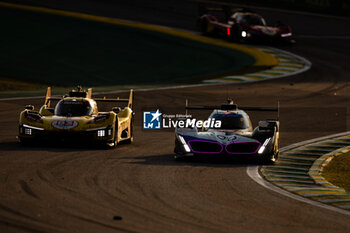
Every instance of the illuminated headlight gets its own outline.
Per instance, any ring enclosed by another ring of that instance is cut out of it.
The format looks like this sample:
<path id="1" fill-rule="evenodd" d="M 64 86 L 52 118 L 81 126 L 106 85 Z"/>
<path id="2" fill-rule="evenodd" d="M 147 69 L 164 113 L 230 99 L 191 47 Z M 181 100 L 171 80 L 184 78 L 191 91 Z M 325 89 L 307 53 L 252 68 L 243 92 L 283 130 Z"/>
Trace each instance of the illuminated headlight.
<path id="1" fill-rule="evenodd" d="M 186 144 L 184 145 L 183 145 L 186 152 L 191 152 L 191 151 L 188 145 Z"/>
<path id="2" fill-rule="evenodd" d="M 247 32 L 246 31 L 242 31 L 241 35 L 243 38 L 247 37 Z"/>
<path id="3" fill-rule="evenodd" d="M 178 135 L 178 136 L 180 140 L 183 145 L 187 144 L 184 138 L 180 135 Z"/>
<path id="4" fill-rule="evenodd" d="M 20 132 L 25 134 L 26 135 L 33 135 L 33 130 L 42 131 L 44 130 L 44 128 L 36 127 L 24 124 L 23 124 L 21 128 Z"/>
<path id="5" fill-rule="evenodd" d="M 271 138 L 266 139 L 265 141 L 258 151 L 258 154 L 262 154 L 264 151 L 268 143 L 270 142 Z"/>
<path id="6" fill-rule="evenodd" d="M 112 126 L 108 126 L 108 127 L 95 128 L 91 128 L 86 130 L 88 132 L 94 131 L 94 133 L 97 132 L 97 136 L 100 137 L 111 136 L 113 131 Z"/>
<path id="7" fill-rule="evenodd" d="M 179 135 L 178 136 L 180 140 L 183 145 L 184 148 L 186 152 L 191 152 L 191 151 L 184 138 L 182 137 L 184 136 Z"/>
<path id="8" fill-rule="evenodd" d="M 286 34 L 281 34 L 281 37 L 288 37 L 292 36 L 292 33 L 284 33 Z"/>
<path id="9" fill-rule="evenodd" d="M 25 128 L 24 130 L 24 134 L 28 135 L 32 135 L 32 129 L 28 128 Z"/>
<path id="10" fill-rule="evenodd" d="M 104 137 L 105 135 L 105 130 L 98 130 L 97 132 L 97 136 L 100 137 Z"/>

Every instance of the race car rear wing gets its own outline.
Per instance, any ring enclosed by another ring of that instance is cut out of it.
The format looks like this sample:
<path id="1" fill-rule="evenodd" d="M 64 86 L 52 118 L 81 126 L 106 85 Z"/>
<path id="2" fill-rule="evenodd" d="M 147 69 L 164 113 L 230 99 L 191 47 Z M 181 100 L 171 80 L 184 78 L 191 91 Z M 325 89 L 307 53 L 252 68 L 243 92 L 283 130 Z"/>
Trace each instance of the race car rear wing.
<path id="1" fill-rule="evenodd" d="M 226 18 L 228 18 L 233 14 L 237 12 L 253 12 L 251 9 L 247 8 L 235 8 L 231 6 L 222 4 L 220 5 L 214 3 L 214 4 L 203 3 L 199 3 L 198 6 L 198 13 L 201 17 L 203 14 L 219 12 L 224 13 Z"/>
<path id="2" fill-rule="evenodd" d="M 223 105 L 219 106 L 189 106 L 185 108 L 188 110 L 213 110 L 217 109 L 224 110 L 236 110 L 238 109 L 237 105 Z M 262 107 L 239 107 L 239 109 L 246 111 L 265 111 L 278 112 L 278 108 Z"/>
<path id="3" fill-rule="evenodd" d="M 216 12 L 217 14 L 220 13 L 224 14 L 225 18 L 227 18 L 230 16 L 231 10 L 228 6 L 222 5 L 212 5 L 201 3 L 199 3 L 198 6 L 198 12 L 199 16 L 201 16 L 205 14 L 211 13 L 215 14 Z"/>
<path id="4" fill-rule="evenodd" d="M 133 102 L 133 89 L 130 89 L 129 99 L 123 99 L 118 97 L 116 98 L 105 98 L 107 97 L 99 98 L 95 98 L 93 99 L 97 102 L 122 102 L 127 103 L 127 107 L 131 108 L 132 110 Z M 45 99 L 45 106 L 46 104 L 49 108 L 50 106 L 51 101 L 58 101 L 64 98 L 66 96 L 60 97 L 51 97 L 51 87 L 48 87 Z M 74 93 L 74 96 L 77 97 L 82 97 L 92 99 L 92 90 L 90 87 L 87 92 L 70 92 L 70 95 L 68 96 L 72 96 L 72 93 Z M 80 95 L 79 93 L 85 93 L 84 95 Z"/>
<path id="5" fill-rule="evenodd" d="M 107 99 L 106 97 L 102 98 L 95 98 L 93 99 L 97 102 L 121 102 L 128 103 L 127 106 L 132 109 L 133 104 L 133 100 L 134 96 L 133 95 L 133 89 L 130 89 L 130 91 L 129 98 L 127 99 L 122 99 L 118 97 L 114 99 L 115 98 L 109 98 Z"/>

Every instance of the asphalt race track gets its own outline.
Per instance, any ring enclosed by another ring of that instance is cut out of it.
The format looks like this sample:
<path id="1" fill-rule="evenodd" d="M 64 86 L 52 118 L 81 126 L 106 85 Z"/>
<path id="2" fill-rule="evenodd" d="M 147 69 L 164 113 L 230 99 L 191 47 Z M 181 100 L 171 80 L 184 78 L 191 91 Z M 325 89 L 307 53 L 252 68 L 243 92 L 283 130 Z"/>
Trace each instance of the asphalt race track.
<path id="1" fill-rule="evenodd" d="M 350 103 L 349 31 L 350 19 L 265 10 L 257 10 L 270 19 L 281 20 L 291 25 L 297 35 L 297 44 L 284 49 L 309 59 L 313 65 L 308 72 L 292 77 L 252 84 L 213 86 L 151 91 L 136 91 L 135 143 L 131 145 L 120 145 L 116 150 L 106 150 L 92 147 L 60 145 L 23 147 L 16 140 L 19 113 L 27 103 L 39 107 L 43 99 L 32 99 L 0 101 L 0 232 L 216 232 L 350 232 L 350 222 L 347 216 L 291 199 L 263 188 L 246 175 L 246 167 L 254 165 L 254 161 L 243 159 L 235 159 L 228 161 L 208 160 L 175 162 L 172 155 L 174 135 L 172 131 L 141 131 L 142 111 L 160 108 L 164 112 L 178 111 L 182 113 L 186 97 L 192 103 L 210 105 L 220 103 L 231 95 L 239 105 L 254 106 L 275 106 L 280 100 L 281 110 L 281 146 L 334 133 L 345 131 L 349 128 L 349 112 L 347 108 Z M 188 29 L 194 29 L 196 5 L 192 3 L 176 1 L 134 1 L 119 3 L 111 1 L 83 1 L 74 1 L 71 6 L 69 1 L 32 1 L 39 4 L 55 6 L 60 9 L 75 10 L 102 15 L 120 17 Z M 261 113 L 251 113 L 253 123 L 268 116 Z"/>

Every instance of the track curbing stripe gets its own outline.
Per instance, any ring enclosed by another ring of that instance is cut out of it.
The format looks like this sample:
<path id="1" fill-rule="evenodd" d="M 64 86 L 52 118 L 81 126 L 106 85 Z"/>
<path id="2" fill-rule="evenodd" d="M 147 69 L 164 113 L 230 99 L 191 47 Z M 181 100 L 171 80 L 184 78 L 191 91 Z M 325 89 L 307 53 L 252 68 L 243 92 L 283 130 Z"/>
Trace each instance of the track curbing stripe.
<path id="1" fill-rule="evenodd" d="M 350 203 L 350 195 L 343 189 L 334 185 L 326 180 L 321 174 L 324 167 L 335 157 L 339 155 L 350 151 L 350 132 L 345 132 L 340 134 L 332 135 L 328 137 L 324 137 L 296 144 L 282 149 L 280 160 L 278 160 L 274 166 L 263 166 L 261 169 L 261 173 L 267 181 L 286 190 L 306 198 L 311 198 L 317 201 L 328 204 L 340 203 L 344 203 L 348 205 L 337 205 L 336 208 L 341 208 L 345 207 L 344 210 L 349 209 Z M 286 175 L 283 172 L 292 170 L 290 169 L 298 170 L 299 175 Z M 274 170 L 282 170 L 278 173 L 273 173 Z M 317 148 L 327 148 L 326 146 L 331 147 L 327 149 L 314 149 Z M 304 163 L 306 158 L 309 163 Z M 297 188 L 292 184 L 298 184 Z M 283 161 L 287 158 L 290 161 Z M 283 156 L 285 155 L 294 155 L 292 156 Z"/>
<path id="2" fill-rule="evenodd" d="M 311 62 L 304 58 L 289 52 L 271 47 L 267 47 L 255 46 L 255 48 L 259 50 L 270 54 L 279 60 L 278 64 L 266 70 L 253 73 L 249 73 L 244 75 L 236 76 L 228 76 L 212 79 L 202 81 L 208 83 L 216 83 L 214 82 L 223 83 L 224 80 L 231 84 L 233 79 L 236 83 L 238 79 L 243 83 L 248 82 L 253 82 L 281 78 L 298 74 L 306 71 L 310 69 L 312 64 Z M 257 76 L 260 80 L 254 80 Z"/>

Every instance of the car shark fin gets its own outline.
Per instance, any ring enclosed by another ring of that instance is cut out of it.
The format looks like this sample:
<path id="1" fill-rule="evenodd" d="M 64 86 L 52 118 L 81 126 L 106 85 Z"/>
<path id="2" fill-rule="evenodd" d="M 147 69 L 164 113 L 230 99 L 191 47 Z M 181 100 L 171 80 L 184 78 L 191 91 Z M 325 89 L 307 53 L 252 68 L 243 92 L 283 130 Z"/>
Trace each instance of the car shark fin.
<path id="1" fill-rule="evenodd" d="M 86 98 L 87 97 L 89 99 L 93 98 L 92 97 L 92 88 L 89 88 L 87 94 Z"/>
<path id="2" fill-rule="evenodd" d="M 130 93 L 129 97 L 128 106 L 131 110 L 132 109 L 133 101 L 133 97 L 134 99 L 133 94 L 133 89 L 130 89 Z"/>
<path id="3" fill-rule="evenodd" d="M 49 108 L 50 107 L 50 103 L 51 93 L 51 87 L 48 87 L 47 90 L 45 100 L 45 106 L 46 104 Z"/>

